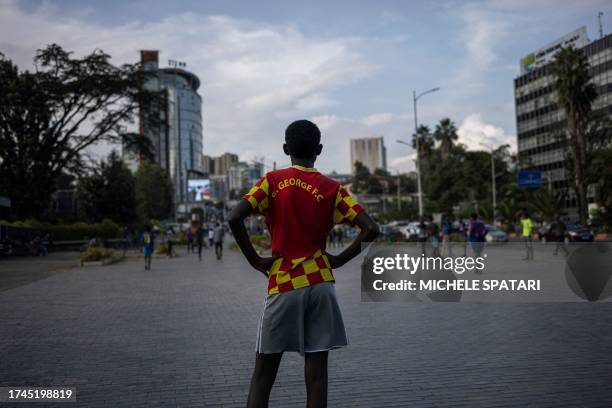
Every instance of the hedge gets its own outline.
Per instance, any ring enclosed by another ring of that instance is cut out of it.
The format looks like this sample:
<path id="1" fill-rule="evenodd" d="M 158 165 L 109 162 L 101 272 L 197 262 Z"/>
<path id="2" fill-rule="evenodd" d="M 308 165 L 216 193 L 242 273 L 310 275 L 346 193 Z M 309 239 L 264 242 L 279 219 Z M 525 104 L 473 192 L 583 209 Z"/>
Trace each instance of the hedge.
<path id="1" fill-rule="evenodd" d="M 107 219 L 99 223 L 92 223 L 78 222 L 70 224 L 57 224 L 45 223 L 35 220 L 31 220 L 12 222 L 12 223 L 0 221 L 0 223 L 10 227 L 23 228 L 29 228 L 41 231 L 45 233 L 49 233 L 52 241 L 77 240 L 82 240 L 94 237 L 103 239 L 122 238 L 122 229 L 119 225 L 112 221 Z"/>

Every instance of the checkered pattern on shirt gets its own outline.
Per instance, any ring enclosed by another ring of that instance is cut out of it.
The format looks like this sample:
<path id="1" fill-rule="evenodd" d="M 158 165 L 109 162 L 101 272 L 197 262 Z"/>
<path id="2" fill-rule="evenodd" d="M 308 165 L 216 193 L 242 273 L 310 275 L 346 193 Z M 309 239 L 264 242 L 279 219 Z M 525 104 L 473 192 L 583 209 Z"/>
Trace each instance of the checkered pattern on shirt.
<path id="1" fill-rule="evenodd" d="M 269 184 L 267 178 L 263 177 L 250 189 L 248 193 L 243 196 L 251 205 L 255 213 L 263 214 L 269 206 Z"/>
<path id="2" fill-rule="evenodd" d="M 311 257 L 305 257 L 291 260 L 282 258 L 275 261 L 269 273 L 268 292 L 269 295 L 285 292 L 323 282 L 334 282 L 334 279 L 329 261 L 327 257 L 321 250 L 317 250 Z"/>
<path id="3" fill-rule="evenodd" d="M 351 195 L 341 185 L 336 196 L 333 217 L 334 224 L 352 224 L 355 218 L 363 209 Z"/>

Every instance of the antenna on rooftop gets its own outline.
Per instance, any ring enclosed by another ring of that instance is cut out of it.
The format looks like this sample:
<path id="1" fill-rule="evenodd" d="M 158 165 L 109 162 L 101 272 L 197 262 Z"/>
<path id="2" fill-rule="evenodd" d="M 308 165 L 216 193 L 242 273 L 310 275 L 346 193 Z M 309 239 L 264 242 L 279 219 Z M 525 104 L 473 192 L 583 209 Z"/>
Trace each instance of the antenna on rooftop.
<path id="1" fill-rule="evenodd" d="M 602 21 L 602 17 L 604 13 L 600 11 L 599 10 L 598 14 L 599 32 L 600 38 L 603 38 L 603 30 Z"/>

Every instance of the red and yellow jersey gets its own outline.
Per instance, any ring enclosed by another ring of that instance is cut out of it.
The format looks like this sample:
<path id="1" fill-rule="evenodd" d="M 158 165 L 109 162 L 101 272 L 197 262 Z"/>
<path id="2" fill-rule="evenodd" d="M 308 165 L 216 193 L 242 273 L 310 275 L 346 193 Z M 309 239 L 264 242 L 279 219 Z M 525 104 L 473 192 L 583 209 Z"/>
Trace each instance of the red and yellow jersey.
<path id="1" fill-rule="evenodd" d="M 316 169 L 299 166 L 268 172 L 243 198 L 249 202 L 255 213 L 265 215 L 272 242 L 272 255 L 282 257 L 275 261 L 269 272 L 268 294 L 274 294 L 308 286 L 323 282 L 334 282 L 334 277 L 328 260 L 324 252 L 328 234 L 335 224 L 347 223 L 352 224 L 355 218 L 363 209 L 347 191 L 337 182 L 319 173 Z"/>

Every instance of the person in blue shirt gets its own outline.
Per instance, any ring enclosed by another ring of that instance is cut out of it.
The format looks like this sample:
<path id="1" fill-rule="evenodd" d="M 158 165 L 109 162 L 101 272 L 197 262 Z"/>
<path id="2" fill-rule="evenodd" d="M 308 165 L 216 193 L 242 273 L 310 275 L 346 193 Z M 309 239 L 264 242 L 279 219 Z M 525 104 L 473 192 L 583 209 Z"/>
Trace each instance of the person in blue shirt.
<path id="1" fill-rule="evenodd" d="M 141 236 L 141 241 L 143 245 L 143 250 L 145 262 L 145 270 L 151 270 L 151 260 L 153 252 L 154 246 L 154 235 L 149 226 L 146 226 L 144 231 Z"/>
<path id="2" fill-rule="evenodd" d="M 484 249 L 485 238 L 486 232 L 486 227 L 484 223 L 479 220 L 476 213 L 472 213 L 470 217 L 470 221 L 468 235 L 468 239 L 472 248 L 475 257 L 480 257 Z"/>
<path id="3" fill-rule="evenodd" d="M 448 257 L 452 257 L 453 255 L 452 251 L 451 236 L 453 228 L 449 216 L 445 216 L 442 222 L 442 242 L 443 246 L 442 250 L 444 254 L 444 256 Z"/>

